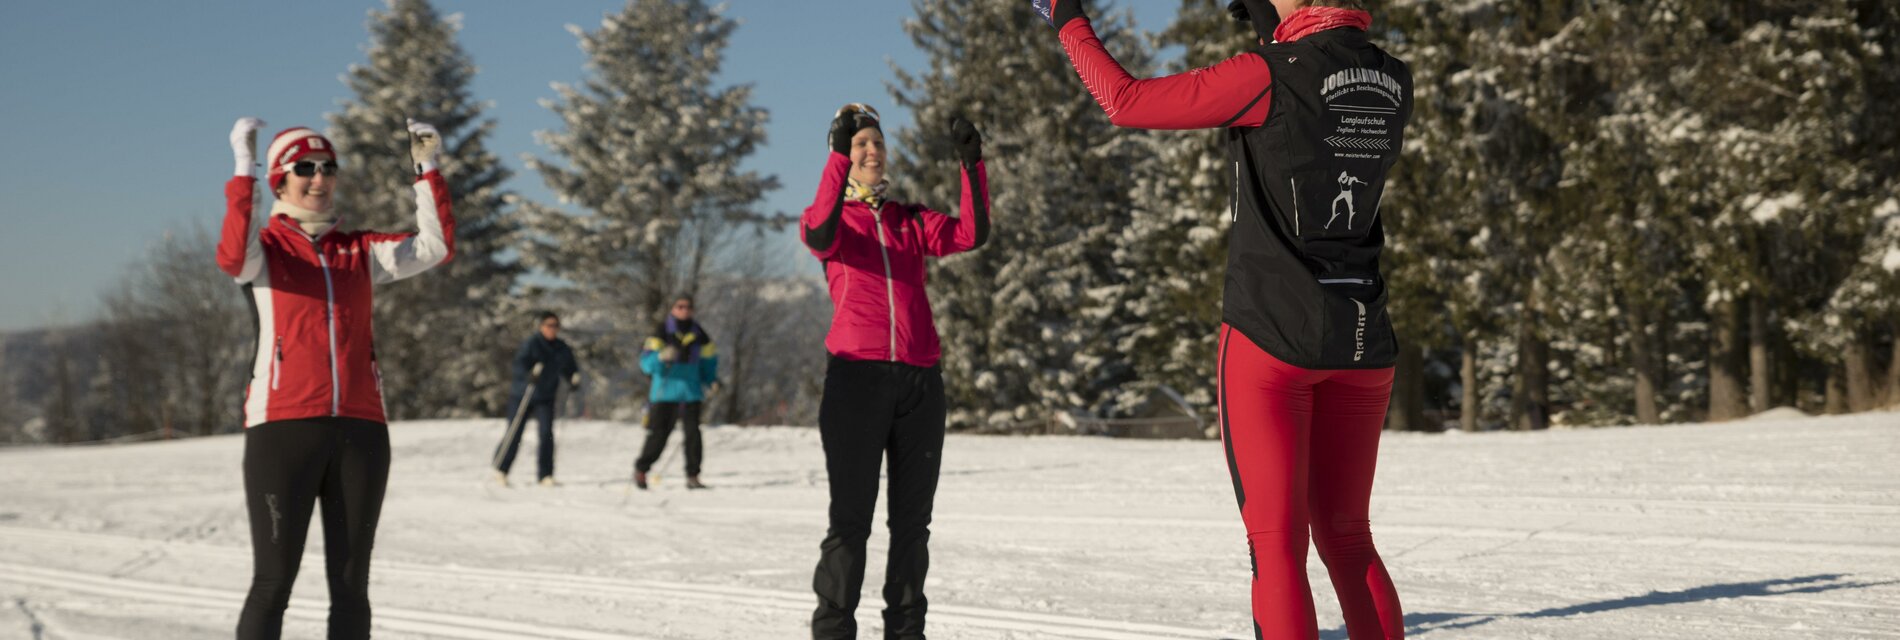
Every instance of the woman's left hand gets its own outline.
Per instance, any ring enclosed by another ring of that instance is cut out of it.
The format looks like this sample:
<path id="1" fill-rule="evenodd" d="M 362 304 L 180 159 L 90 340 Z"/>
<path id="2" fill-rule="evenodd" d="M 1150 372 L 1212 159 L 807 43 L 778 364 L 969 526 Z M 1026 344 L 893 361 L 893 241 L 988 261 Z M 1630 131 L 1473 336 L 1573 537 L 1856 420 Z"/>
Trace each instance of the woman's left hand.
<path id="1" fill-rule="evenodd" d="M 954 116 L 949 123 L 951 138 L 957 149 L 960 159 L 964 164 L 973 166 L 982 159 L 982 137 L 980 133 L 972 123 L 960 116 Z"/>
<path id="2" fill-rule="evenodd" d="M 407 130 L 410 135 L 412 159 L 416 165 L 418 175 L 425 173 L 434 167 L 440 144 L 440 138 L 439 134 L 433 125 L 409 119 L 407 123 Z"/>

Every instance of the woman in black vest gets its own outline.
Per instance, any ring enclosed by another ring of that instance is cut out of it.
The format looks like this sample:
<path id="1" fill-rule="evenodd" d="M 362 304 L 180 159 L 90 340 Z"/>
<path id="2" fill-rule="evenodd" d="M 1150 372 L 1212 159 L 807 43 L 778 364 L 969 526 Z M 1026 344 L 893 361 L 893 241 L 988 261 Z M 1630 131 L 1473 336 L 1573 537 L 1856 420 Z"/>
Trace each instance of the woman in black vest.
<path id="1" fill-rule="evenodd" d="M 1227 7 L 1240 20 L 1253 24 L 1261 47 L 1195 72 L 1148 80 L 1134 79 L 1107 53 L 1081 10 L 1080 0 L 1033 0 L 1038 11 L 1059 31 L 1061 42 L 1090 91 L 1117 126 L 1162 129 L 1226 128 L 1232 164 L 1222 176 L 1235 181 L 1220 343 L 1219 386 L 1223 443 L 1255 566 L 1252 597 L 1257 638 L 1318 638 L 1304 561 L 1310 535 L 1327 567 L 1352 639 L 1403 637 L 1403 618 L 1395 589 L 1371 541 L 1368 510 L 1378 440 L 1388 402 L 1397 347 L 1385 308 L 1385 289 L 1377 264 L 1384 237 L 1378 213 L 1388 172 L 1396 159 L 1411 108 L 1412 80 L 1407 66 L 1368 41 L 1371 19 L 1356 0 L 1236 0 Z"/>

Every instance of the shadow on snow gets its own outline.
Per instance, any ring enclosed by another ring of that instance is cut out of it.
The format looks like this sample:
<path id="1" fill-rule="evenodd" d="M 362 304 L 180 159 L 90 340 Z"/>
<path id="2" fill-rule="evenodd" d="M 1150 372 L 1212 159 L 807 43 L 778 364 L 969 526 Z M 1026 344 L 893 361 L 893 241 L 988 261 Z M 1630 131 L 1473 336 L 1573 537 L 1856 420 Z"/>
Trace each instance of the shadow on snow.
<path id="1" fill-rule="evenodd" d="M 1652 591 L 1645 594 L 1520 613 L 1504 614 L 1433 612 L 1410 613 L 1404 616 L 1407 636 L 1429 632 L 1468 629 L 1503 619 L 1531 619 L 1554 618 L 1644 607 L 1682 604 L 1748 597 L 1762 597 L 1856 589 L 1900 583 L 1900 580 L 1877 582 L 1849 581 L 1844 574 L 1817 574 L 1808 576 L 1760 581 L 1714 584 L 1673 591 Z M 1343 627 L 1321 631 L 1321 640 L 1348 640 L 1347 631 Z"/>

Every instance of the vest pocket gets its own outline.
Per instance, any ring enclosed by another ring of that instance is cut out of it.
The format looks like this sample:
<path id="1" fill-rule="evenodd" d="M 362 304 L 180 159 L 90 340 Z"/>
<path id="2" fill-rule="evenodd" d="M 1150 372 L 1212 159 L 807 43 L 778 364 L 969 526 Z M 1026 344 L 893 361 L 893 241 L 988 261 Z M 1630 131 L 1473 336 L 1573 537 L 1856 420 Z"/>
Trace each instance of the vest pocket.
<path id="1" fill-rule="evenodd" d="M 1322 294 L 1321 302 L 1324 312 L 1324 325 L 1321 331 L 1321 355 L 1327 366 L 1352 367 L 1371 362 L 1385 362 L 1390 360 L 1393 348 L 1387 328 L 1386 309 L 1387 295 L 1383 281 L 1375 274 L 1341 274 L 1316 278 Z"/>

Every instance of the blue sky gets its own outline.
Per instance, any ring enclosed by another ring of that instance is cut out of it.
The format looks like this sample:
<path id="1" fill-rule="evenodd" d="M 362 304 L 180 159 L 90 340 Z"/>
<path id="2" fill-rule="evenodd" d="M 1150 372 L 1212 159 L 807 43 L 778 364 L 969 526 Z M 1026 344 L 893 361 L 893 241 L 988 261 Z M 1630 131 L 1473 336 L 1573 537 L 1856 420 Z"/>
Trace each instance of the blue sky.
<path id="1" fill-rule="evenodd" d="M 222 184 L 232 171 L 226 133 L 235 117 L 254 114 L 269 121 L 267 134 L 291 125 L 326 126 L 323 116 L 349 95 L 339 78 L 349 65 L 365 61 L 367 11 L 382 6 L 380 0 L 340 2 L 136 2 L 87 0 L 21 1 L 0 1 L 0 222 L 0 331 L 84 321 L 95 313 L 98 298 L 161 233 L 198 221 L 214 230 L 222 215 Z M 825 128 L 836 105 L 854 99 L 882 106 L 889 129 L 908 125 L 911 117 L 889 105 L 890 61 L 913 71 L 927 64 L 900 27 L 913 11 L 907 0 L 733 0 L 726 14 L 744 21 L 733 37 L 721 82 L 755 84 L 755 103 L 771 111 L 768 142 L 748 166 L 778 176 L 785 187 L 768 195 L 765 210 L 797 213 L 809 199 Z M 560 124 L 537 100 L 554 97 L 550 82 L 580 80 L 584 58 L 564 25 L 595 29 L 604 13 L 621 10 L 623 1 L 516 2 L 436 0 L 439 12 L 463 14 L 462 45 L 480 68 L 472 91 L 493 105 L 486 113 L 499 123 L 491 148 L 518 173 L 508 186 L 531 200 L 553 201 L 538 176 L 521 172 L 522 153 L 544 154 L 532 134 Z M 1177 1 L 1131 1 L 1139 27 L 1158 30 L 1174 17 Z M 789 254 L 797 240 L 783 237 Z"/>

